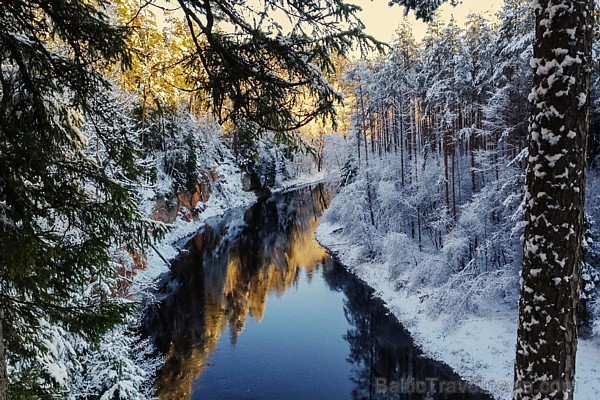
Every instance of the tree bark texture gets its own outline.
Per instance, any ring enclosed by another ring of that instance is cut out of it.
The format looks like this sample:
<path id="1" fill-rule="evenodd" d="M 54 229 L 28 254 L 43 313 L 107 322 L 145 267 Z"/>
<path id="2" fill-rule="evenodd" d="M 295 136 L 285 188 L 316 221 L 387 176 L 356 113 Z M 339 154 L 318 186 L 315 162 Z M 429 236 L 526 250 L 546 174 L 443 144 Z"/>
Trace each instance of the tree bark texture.
<path id="1" fill-rule="evenodd" d="M 2 310 L 0 310 L 0 400 L 8 400 L 8 380 L 6 360 L 3 332 L 3 327 L 2 327 L 4 316 Z"/>
<path id="2" fill-rule="evenodd" d="M 534 0 L 536 19 L 536 38 L 531 66 L 534 70 L 533 87 L 529 99 L 532 104 L 529 131 L 529 164 L 527 173 L 526 218 L 515 376 L 514 400 L 572 399 L 577 345 L 577 308 L 581 259 L 581 242 L 584 229 L 583 221 L 589 98 L 593 4 L 593 0 Z"/>

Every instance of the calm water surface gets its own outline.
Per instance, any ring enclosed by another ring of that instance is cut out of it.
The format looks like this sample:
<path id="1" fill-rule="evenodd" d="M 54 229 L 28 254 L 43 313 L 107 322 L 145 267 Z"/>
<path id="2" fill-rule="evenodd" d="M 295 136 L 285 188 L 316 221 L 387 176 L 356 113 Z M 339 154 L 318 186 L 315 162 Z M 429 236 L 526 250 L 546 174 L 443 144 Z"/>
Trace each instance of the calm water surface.
<path id="1" fill-rule="evenodd" d="M 170 275 L 163 280 L 159 294 L 162 300 L 147 312 L 145 327 L 166 360 L 157 380 L 157 393 L 160 399 L 228 400 L 399 399 L 489 399 L 481 394 L 449 394 L 453 386 L 446 386 L 446 393 L 426 393 L 432 379 L 455 383 L 454 390 L 458 390 L 458 377 L 445 365 L 422 357 L 404 328 L 388 313 L 380 300 L 373 298 L 372 290 L 348 273 L 325 252 L 313 238 L 318 219 L 333 195 L 322 184 L 273 197 L 260 202 L 248 210 L 232 212 L 222 218 L 212 220 L 186 244 L 187 253 L 174 264 Z M 405 382 L 405 387 L 390 387 L 396 393 L 378 393 L 377 377 L 390 382 Z M 408 385 L 414 381 L 422 383 L 421 387 Z"/>

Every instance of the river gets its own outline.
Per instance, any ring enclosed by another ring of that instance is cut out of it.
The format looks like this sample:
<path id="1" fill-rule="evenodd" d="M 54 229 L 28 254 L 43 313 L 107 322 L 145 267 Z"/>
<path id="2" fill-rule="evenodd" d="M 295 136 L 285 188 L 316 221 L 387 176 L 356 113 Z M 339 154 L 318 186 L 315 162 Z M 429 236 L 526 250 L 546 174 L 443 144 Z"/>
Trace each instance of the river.
<path id="1" fill-rule="evenodd" d="M 235 210 L 220 218 L 208 220 L 206 226 L 185 244 L 186 253 L 173 263 L 171 273 L 163 279 L 157 292 L 160 300 L 146 312 L 144 327 L 165 359 L 156 382 L 157 395 L 162 400 L 271 400 L 402 399 L 490 399 L 487 395 L 461 381 L 446 365 L 423 357 L 408 333 L 373 294 L 372 290 L 345 270 L 315 241 L 314 233 L 320 216 L 331 200 L 333 193 L 321 184 L 261 200 L 248 210 Z"/>

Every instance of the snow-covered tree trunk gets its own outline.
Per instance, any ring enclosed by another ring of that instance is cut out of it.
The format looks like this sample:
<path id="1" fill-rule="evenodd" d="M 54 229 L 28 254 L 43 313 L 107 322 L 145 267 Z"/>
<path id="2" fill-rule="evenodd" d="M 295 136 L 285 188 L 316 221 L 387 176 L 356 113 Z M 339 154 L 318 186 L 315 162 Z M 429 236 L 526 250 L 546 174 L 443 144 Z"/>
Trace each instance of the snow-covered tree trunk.
<path id="1" fill-rule="evenodd" d="M 583 209 L 585 182 L 585 158 L 588 127 L 589 85 L 593 15 L 593 0 L 534 0 L 536 19 L 536 38 L 531 65 L 534 69 L 533 88 L 529 98 L 532 104 L 529 143 L 529 165 L 527 174 L 526 219 L 517 351 L 516 358 L 514 399 L 572 399 L 577 345 L 577 325 L 576 312 L 579 293 L 579 275 L 581 260 L 581 244 L 583 229 Z"/>

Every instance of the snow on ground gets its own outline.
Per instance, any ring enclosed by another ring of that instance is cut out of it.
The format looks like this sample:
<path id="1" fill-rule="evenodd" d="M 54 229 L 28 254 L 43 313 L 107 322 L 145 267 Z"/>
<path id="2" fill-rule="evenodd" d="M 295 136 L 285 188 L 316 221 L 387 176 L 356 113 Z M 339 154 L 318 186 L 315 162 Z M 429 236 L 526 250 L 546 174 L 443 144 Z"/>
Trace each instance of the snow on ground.
<path id="1" fill-rule="evenodd" d="M 517 310 L 503 309 L 488 317 L 465 316 L 461 320 L 450 323 L 440 318 L 434 320 L 426 310 L 426 300 L 432 294 L 423 289 L 417 292 L 393 288 L 389 273 L 389 267 L 384 262 L 363 260 L 360 255 L 364 254 L 360 244 L 352 243 L 344 236 L 341 227 L 322 222 L 317 231 L 317 240 L 327 248 L 354 274 L 375 289 L 376 295 L 386 302 L 388 308 L 411 333 L 416 344 L 421 347 L 426 356 L 446 363 L 464 379 L 478 385 L 489 392 L 497 399 L 508 400 L 512 398 L 514 356 L 516 347 Z M 597 342 L 580 340 L 577 358 L 575 400 L 597 400 L 600 395 L 600 349 Z"/>
<path id="2" fill-rule="evenodd" d="M 327 179 L 330 172 L 320 171 L 322 172 L 316 172 L 312 174 L 305 174 L 300 176 L 300 177 L 282 182 L 282 185 L 272 190 L 273 193 L 277 193 L 290 191 L 299 188 L 303 186 L 310 185 L 322 182 Z"/>

